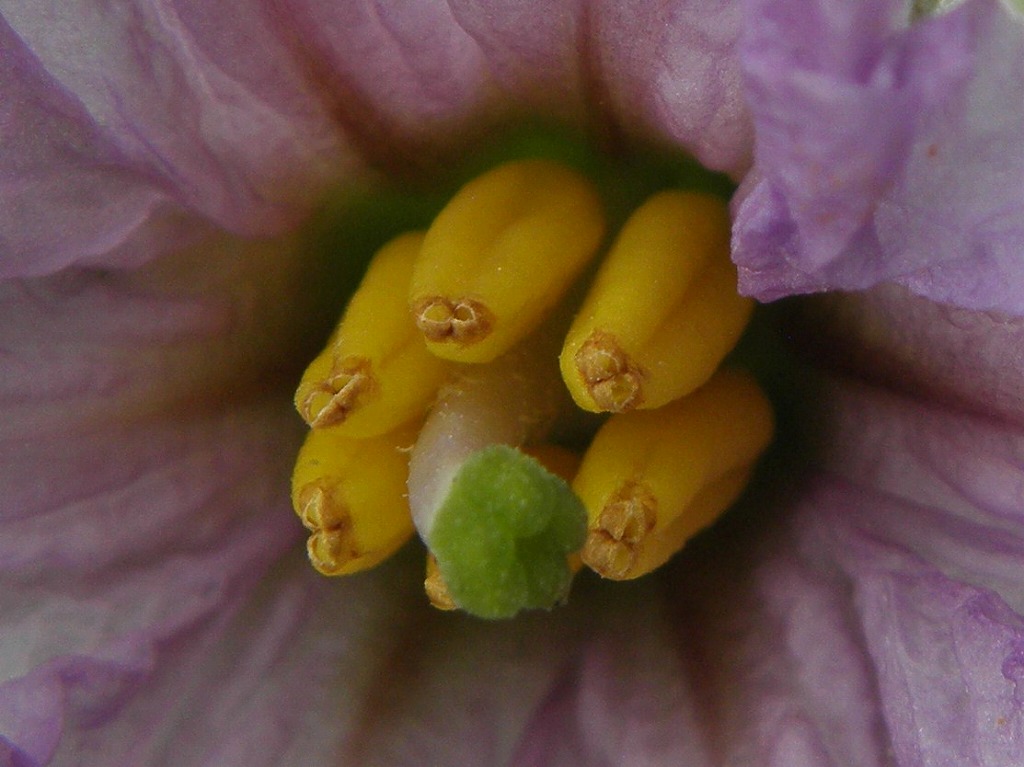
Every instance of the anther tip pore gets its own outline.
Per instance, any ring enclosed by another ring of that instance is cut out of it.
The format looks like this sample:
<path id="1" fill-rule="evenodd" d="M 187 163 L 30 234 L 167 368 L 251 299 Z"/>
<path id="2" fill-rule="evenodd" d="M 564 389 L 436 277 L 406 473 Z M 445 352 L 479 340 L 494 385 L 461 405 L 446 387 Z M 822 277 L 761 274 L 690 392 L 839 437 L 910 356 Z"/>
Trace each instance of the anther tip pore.
<path id="1" fill-rule="evenodd" d="M 435 343 L 451 343 L 462 346 L 467 346 L 478 342 L 489 336 L 494 326 L 494 318 L 492 312 L 482 302 L 469 298 L 452 299 L 441 296 L 428 296 L 415 301 L 412 310 L 415 322 L 427 341 Z"/>
<path id="2" fill-rule="evenodd" d="M 537 461 L 506 445 L 493 445 L 473 454 L 461 467 L 431 529 L 428 542 L 453 602 L 465 611 L 483 618 L 509 618 L 524 609 L 553 607 L 566 598 L 573 575 L 568 556 L 582 547 L 586 533 L 586 513 L 582 504 L 564 481 L 547 471 Z"/>
<path id="3" fill-rule="evenodd" d="M 589 532 L 582 554 L 583 562 L 603 577 L 615 580 L 628 579 L 638 557 L 639 549 L 657 522 L 657 501 L 650 489 L 636 483 L 629 483 L 612 497 L 599 514 L 596 527 Z"/>
<path id="4" fill-rule="evenodd" d="M 311 428 L 327 428 L 344 422 L 378 387 L 369 360 L 361 359 L 347 359 L 338 364 L 326 379 L 301 383 L 296 395 L 297 410 Z"/>
<path id="5" fill-rule="evenodd" d="M 315 569 L 325 575 L 339 574 L 346 563 L 360 554 L 353 545 L 351 539 L 352 522 L 348 509 L 323 487 L 315 483 L 303 487 L 298 494 L 297 509 L 303 525 L 312 532 L 307 542 L 308 556 Z"/>
<path id="6" fill-rule="evenodd" d="M 574 354 L 574 362 L 586 390 L 599 411 L 618 413 L 631 410 L 643 404 L 643 380 L 646 374 L 626 353 L 612 334 L 595 330 Z"/>

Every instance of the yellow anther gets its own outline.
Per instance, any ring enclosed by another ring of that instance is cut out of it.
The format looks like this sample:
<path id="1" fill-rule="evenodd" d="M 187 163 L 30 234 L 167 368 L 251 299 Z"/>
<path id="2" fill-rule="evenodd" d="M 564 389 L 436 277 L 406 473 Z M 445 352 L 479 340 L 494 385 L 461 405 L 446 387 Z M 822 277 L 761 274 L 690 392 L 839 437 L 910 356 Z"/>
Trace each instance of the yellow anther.
<path id="1" fill-rule="evenodd" d="M 685 544 L 695 533 L 714 522 L 723 511 L 731 506 L 742 493 L 748 482 L 751 472 L 750 467 L 744 467 L 728 473 L 699 492 L 690 503 L 685 512 L 665 528 L 653 531 L 646 539 L 643 546 L 639 546 L 629 568 L 623 578 L 634 578 L 650 572 L 665 563 L 676 553 L 682 549 Z"/>
<path id="2" fill-rule="evenodd" d="M 604 219 L 598 194 L 587 180 L 565 167 L 545 160 L 524 160 L 504 164 L 467 184 L 438 216 L 427 233 L 413 276 L 408 305 L 430 348 L 437 356 L 461 362 L 490 362 L 538 326 L 594 254 L 603 237 Z"/>
<path id="3" fill-rule="evenodd" d="M 736 272 L 729 259 L 729 217 L 724 203 L 708 195 L 674 191 L 655 194 L 629 218 L 603 264 L 565 340 L 560 360 L 562 375 L 576 403 L 584 410 L 622 412 L 637 408 L 658 408 L 688 393 L 706 382 L 740 337 L 754 305 L 736 293 Z"/>
<path id="4" fill-rule="evenodd" d="M 605 577 L 616 579 L 635 578 L 658 566 L 735 499 L 751 467 L 772 438 L 773 422 L 771 407 L 752 377 L 724 370 L 696 392 L 655 411 L 639 411 L 613 416 L 599 431 L 585 455 L 572 486 L 589 511 L 589 531 L 583 554 L 584 562 Z"/>
<path id="5" fill-rule="evenodd" d="M 326 575 L 345 575 L 374 566 L 396 551 L 414 532 L 405 494 L 408 471 L 408 449 L 415 439 L 415 429 L 404 428 L 390 434 L 362 440 L 345 437 L 334 430 L 315 430 L 310 432 L 299 454 L 292 478 L 292 499 L 295 510 L 303 524 L 311 533 L 307 543 L 309 557 L 315 569 Z"/>
<path id="6" fill-rule="evenodd" d="M 376 255 L 326 348 L 307 368 L 296 394 L 296 408 L 312 428 L 336 427 L 340 433 L 350 437 L 368 437 L 385 433 L 425 413 L 446 375 L 446 365 L 429 352 L 408 313 L 405 294 L 423 238 L 423 234 L 411 233 L 399 237 L 384 246 Z"/>
<path id="7" fill-rule="evenodd" d="M 457 609 L 457 605 L 452 598 L 438 566 L 436 559 L 433 555 L 428 553 L 426 567 L 426 574 L 424 582 L 424 590 L 432 606 L 440 610 L 449 611 Z"/>

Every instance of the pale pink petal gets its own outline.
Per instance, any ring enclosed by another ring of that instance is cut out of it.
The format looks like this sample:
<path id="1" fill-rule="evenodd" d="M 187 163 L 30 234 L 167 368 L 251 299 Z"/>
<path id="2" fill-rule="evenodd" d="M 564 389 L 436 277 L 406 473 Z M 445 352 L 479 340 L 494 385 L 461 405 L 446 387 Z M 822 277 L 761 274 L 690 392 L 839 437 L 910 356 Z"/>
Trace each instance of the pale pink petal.
<path id="1" fill-rule="evenodd" d="M 309 319 L 289 306 L 314 284 L 314 273 L 304 274 L 298 240 L 244 241 L 210 233 L 195 247 L 136 271 L 73 269 L 46 279 L 0 281 L 0 362 L 0 410 L 3 414 L 2 433 L 9 438 L 45 438 L 83 422 L 102 420 L 112 428 L 128 429 L 139 414 L 165 412 L 189 398 L 209 402 L 241 397 L 265 384 L 267 375 L 280 374 L 282 366 L 301 367 L 301 355 L 310 350 Z"/>
<path id="2" fill-rule="evenodd" d="M 490 81 L 481 51 L 457 24 L 446 3 L 439 0 L 386 2 L 376 0 L 342 3 L 323 3 L 306 0 L 270 0 L 267 12 L 294 60 L 338 124 L 358 138 L 360 150 L 373 161 L 394 169 L 424 163 L 420 153 L 434 154 L 440 146 L 451 149 L 453 142 L 466 135 L 471 117 L 478 119 L 490 92 Z"/>
<path id="3" fill-rule="evenodd" d="M 749 13 L 760 22 L 749 24 L 741 55 L 757 139 L 755 171 L 745 179 L 735 202 L 734 259 L 739 267 L 741 290 L 762 300 L 828 289 L 862 290 L 887 281 L 903 284 L 919 295 L 971 309 L 1024 313 L 1019 255 L 1024 245 L 1024 88 L 1020 79 L 1003 76 L 1024 66 L 1024 23 L 1019 12 L 1001 0 L 970 0 L 944 13 L 911 22 L 909 4 L 893 0 L 865 0 L 853 4 L 840 0 L 760 0 L 749 3 Z"/>
<path id="4" fill-rule="evenodd" d="M 0 17 L 0 91 L 5 95 L 0 112 L 0 128 L 5 139 L 0 159 L 0 277 L 53 271 L 75 260 L 90 261 L 124 243 L 140 223 L 159 213 L 167 196 L 129 168 L 115 147 L 106 142 L 75 98 L 47 76 L 5 21 Z"/>
<path id="5" fill-rule="evenodd" d="M 287 478 L 302 428 L 276 383 L 303 323 L 289 307 L 300 293 L 300 265 L 287 242 L 241 244 L 218 235 L 197 251 L 185 252 L 132 273 L 80 269 L 50 277 L 0 282 L 0 355 L 0 485 L 5 489 L 0 511 L 0 680 L 0 721 L 13 752 L 45 763 L 54 747 L 102 725 L 150 682 L 168 646 L 202 634 L 215 619 L 238 608 L 279 558 L 298 544 L 299 529 L 289 507 Z"/>
<path id="6" fill-rule="evenodd" d="M 708 168 L 740 177 L 749 167 L 753 144 L 753 130 L 743 91 L 737 48 L 743 22 L 740 4 L 732 0 L 691 0 L 669 3 L 603 1 L 595 5 L 591 13 L 600 87 L 606 93 L 610 117 L 623 133 L 669 143 L 688 152 Z"/>
<path id="7" fill-rule="evenodd" d="M 158 667 L 164 645 L 188 638 L 251 591 L 282 553 L 295 545 L 297 531 L 287 513 L 289 440 L 280 438 L 292 431 L 286 413 L 277 404 L 243 408 L 228 414 L 141 420 L 134 429 L 77 429 L 76 439 L 3 439 L 1 450 L 5 487 L 11 487 L 17 506 L 7 508 L 2 524 L 0 676 L 27 696 L 26 687 L 46 704 L 19 709 L 22 717 L 49 712 L 42 723 L 54 743 L 102 724 L 139 690 Z M 245 451 L 228 449 L 233 445 L 246 445 Z M 15 733 L 27 725 L 15 720 Z"/>
<path id="8" fill-rule="evenodd" d="M 259 587 L 236 598 L 222 600 L 213 616 L 160 642 L 146 666 L 121 690 L 83 690 L 65 706 L 68 726 L 53 761 L 55 765 L 76 764 L 85 754 L 90 765 L 249 765 L 257 767 L 335 763 L 340 745 L 353 738 L 362 724 L 365 702 L 389 671 L 382 663 L 404 639 L 415 610 L 410 587 L 412 573 L 408 567 L 391 568 L 355 578 L 329 582 L 311 575 L 302 551 L 298 550 L 264 577 Z"/>
<path id="9" fill-rule="evenodd" d="M 806 304 L 793 330 L 811 347 L 816 358 L 870 382 L 1008 422 L 1024 423 L 1024 320 L 997 312 L 977 312 L 939 304 L 915 296 L 903 288 L 887 285 L 863 293 L 830 295 Z"/>
<path id="10" fill-rule="evenodd" d="M 327 181 L 358 167 L 355 156 L 269 18 L 248 3 L 209 3 L 167 0 L 107 7 L 88 2 L 44 2 L 0 4 L 0 45 L 4 62 L 0 69 L 5 95 L 5 135 L 13 137 L 0 170 L 5 212 L 0 224 L 6 252 L 0 276 L 42 274 L 75 262 L 125 263 L 127 257 L 101 258 L 128 240 L 143 222 L 186 210 L 202 213 L 228 229 L 249 234 L 271 233 L 294 223 L 308 211 L 309 200 Z"/>
<path id="11" fill-rule="evenodd" d="M 748 165 L 752 142 L 750 122 L 742 96 L 738 58 L 735 51 L 741 27 L 739 4 L 731 1 L 656 3 L 639 1 L 586 3 L 555 1 L 496 3 L 485 0 L 452 0 L 448 4 L 456 21 L 478 45 L 485 65 L 506 102 L 516 107 L 582 125 L 601 141 L 648 139 L 671 143 L 690 152 L 710 168 L 739 175 Z"/>
<path id="12" fill-rule="evenodd" d="M 403 172 L 463 153 L 467 145 L 486 141 L 494 127 L 524 115 L 561 118 L 605 144 L 652 140 L 691 152 L 710 167 L 739 176 L 749 163 L 752 138 L 741 91 L 736 46 L 741 25 L 737 3 L 576 3 L 384 2 L 318 3 L 305 0 L 270 0 L 260 3 L 165 0 L 101 8 L 83 0 L 0 3 L 0 81 L 5 93 L 4 134 L 13 140 L 0 163 L 0 243 L 5 244 L 0 276 L 44 275 L 69 264 L 136 265 L 141 257 L 181 247 L 194 213 L 227 230 L 251 236 L 275 234 L 301 221 L 326 185 L 367 178 L 366 165 Z M 164 227 L 162 238 L 152 237 L 157 222 Z"/>

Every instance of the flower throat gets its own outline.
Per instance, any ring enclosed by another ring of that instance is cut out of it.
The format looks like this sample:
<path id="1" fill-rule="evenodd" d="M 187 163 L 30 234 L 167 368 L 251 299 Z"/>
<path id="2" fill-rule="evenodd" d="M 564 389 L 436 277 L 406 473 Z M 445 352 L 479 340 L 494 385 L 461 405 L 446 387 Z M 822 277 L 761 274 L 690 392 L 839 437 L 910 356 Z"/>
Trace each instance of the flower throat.
<path id="1" fill-rule="evenodd" d="M 309 365 L 296 392 L 295 406 L 311 429 L 297 459 L 291 490 L 294 507 L 307 530 L 310 563 L 326 576 L 351 574 L 381 563 L 417 533 L 427 548 L 425 589 L 433 605 L 489 618 L 509 617 L 524 609 L 551 607 L 565 600 L 577 571 L 584 566 L 611 580 L 633 579 L 658 568 L 731 505 L 742 492 L 773 431 L 772 409 L 751 375 L 722 365 L 742 334 L 754 307 L 736 293 L 736 272 L 729 259 L 729 216 L 720 195 L 674 189 L 658 191 L 630 209 L 619 226 L 608 224 L 613 188 L 559 161 L 529 157 L 500 164 L 463 185 L 425 230 L 403 233 L 378 250 L 323 351 Z"/>

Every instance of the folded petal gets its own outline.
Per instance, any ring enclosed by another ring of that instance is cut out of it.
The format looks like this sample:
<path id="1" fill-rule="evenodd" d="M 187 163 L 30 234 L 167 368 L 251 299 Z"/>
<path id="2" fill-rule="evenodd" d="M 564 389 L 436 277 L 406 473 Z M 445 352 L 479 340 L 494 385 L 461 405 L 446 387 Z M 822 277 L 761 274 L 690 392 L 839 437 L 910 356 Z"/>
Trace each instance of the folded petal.
<path id="1" fill-rule="evenodd" d="M 1024 521 L 1019 500 L 1024 464 L 1024 434 L 1019 427 L 933 407 L 914 406 L 898 396 L 885 397 L 853 386 L 835 396 L 835 425 L 849 437 L 835 447 L 833 478 L 810 495 L 810 505 L 820 510 L 820 526 L 839 531 L 836 562 L 852 580 L 854 605 L 877 676 L 882 711 L 897 757 L 907 763 L 930 763 L 954 755 L 960 763 L 1016 765 L 1024 756 L 1018 665 L 1024 633 L 1024 609 L 1019 576 L 1024 547 Z"/>
<path id="2" fill-rule="evenodd" d="M 5 488 L 0 513 L 0 726 L 12 764 L 46 764 L 57 749 L 103 750 L 96 733 L 166 673 L 166 662 L 178 646 L 197 646 L 203 637 L 220 635 L 274 563 L 297 545 L 300 530 L 290 510 L 287 479 L 302 429 L 279 378 L 303 323 L 292 325 L 300 291 L 299 261 L 286 242 L 243 243 L 220 236 L 133 273 L 79 269 L 50 277 L 0 282 L 0 487 Z"/>
<path id="3" fill-rule="evenodd" d="M 144 221 L 174 219 L 184 209 L 203 214 L 227 229 L 251 235 L 278 232 L 307 212 L 309 199 L 325 182 L 358 167 L 357 159 L 269 19 L 250 4 L 169 1 L 156 3 L 127 3 L 114 11 L 83 2 L 0 3 L 0 85 L 5 95 L 4 127 L 5 149 L 0 164 L 0 235 L 4 244 L 0 276 L 47 274 L 71 263 L 131 263 L 153 248 L 125 247 Z"/>
<path id="4" fill-rule="evenodd" d="M 755 170 L 745 181 L 735 209 L 735 255 L 743 291 L 763 299 L 832 288 L 863 289 L 883 281 L 896 281 L 929 298 L 969 308 L 1024 312 L 1018 256 L 1024 243 L 1024 84 L 1002 73 L 1024 67 L 1024 23 L 1010 6 L 997 0 L 971 0 L 946 13 L 910 23 L 906 4 L 883 0 L 853 4 L 821 0 L 810 5 L 784 0 L 755 0 L 747 5 L 751 17 L 741 54 L 757 139 Z"/>
<path id="5" fill-rule="evenodd" d="M 227 396 L 243 397 L 275 380 L 286 393 L 288 384 L 280 380 L 281 373 L 303 364 L 302 353 L 308 345 L 309 319 L 289 307 L 314 293 L 315 272 L 302 273 L 309 261 L 297 239 L 245 241 L 209 232 L 197 245 L 135 271 L 86 268 L 68 270 L 49 278 L 0 281 L 0 359 L 4 360 L 0 383 L 1 433 L 7 438 L 66 436 L 80 423 L 101 420 L 115 428 L 128 426 L 137 416 L 167 411 L 185 401 L 222 402 Z M 315 299 L 305 299 L 305 304 L 315 313 Z"/>
<path id="6" fill-rule="evenodd" d="M 108 145 L 74 98 L 40 70 L 32 55 L 7 23 L 0 17 L 0 89 L 4 94 L 4 110 L 0 115 L 5 148 L 0 157 L 0 277 L 51 272 L 77 259 L 89 261 L 122 245 L 141 222 L 158 215 L 165 199 L 162 192 L 120 164 L 116 149 Z"/>
<path id="7" fill-rule="evenodd" d="M 16 505 L 5 507 L 0 573 L 3 582 L 1 678 L 15 680 L 0 691 L 25 697 L 26 687 L 46 705 L 17 706 L 22 717 L 45 716 L 45 728 L 57 741 L 62 729 L 87 729 L 115 714 L 160 666 L 162 646 L 189 638 L 248 594 L 274 561 L 296 542 L 298 532 L 289 517 L 286 493 L 290 444 L 280 435 L 292 433 L 290 415 L 280 405 L 264 405 L 226 415 L 143 421 L 131 429 L 79 429 L 79 439 L 5 440 L 2 447 L 5 487 L 11 487 Z M 16 721 L 15 733 L 26 725 Z"/>
<path id="8" fill-rule="evenodd" d="M 334 760 L 342 744 L 356 737 L 363 720 L 365 702 L 390 670 L 386 664 L 406 634 L 408 622 L 415 615 L 400 581 L 412 575 L 408 568 L 391 569 L 349 580 L 328 582 L 311 578 L 302 553 L 298 551 L 268 576 L 260 587 L 231 598 L 221 598 L 214 614 L 155 639 L 150 633 L 135 638 L 113 658 L 100 660 L 78 657 L 56 659 L 31 675 L 38 689 L 64 690 L 58 701 L 64 730 L 57 749 L 43 756 L 54 764 L 118 764 L 231 766 L 329 763 Z M 38 705 L 31 709 L 40 716 L 48 709 Z"/>

